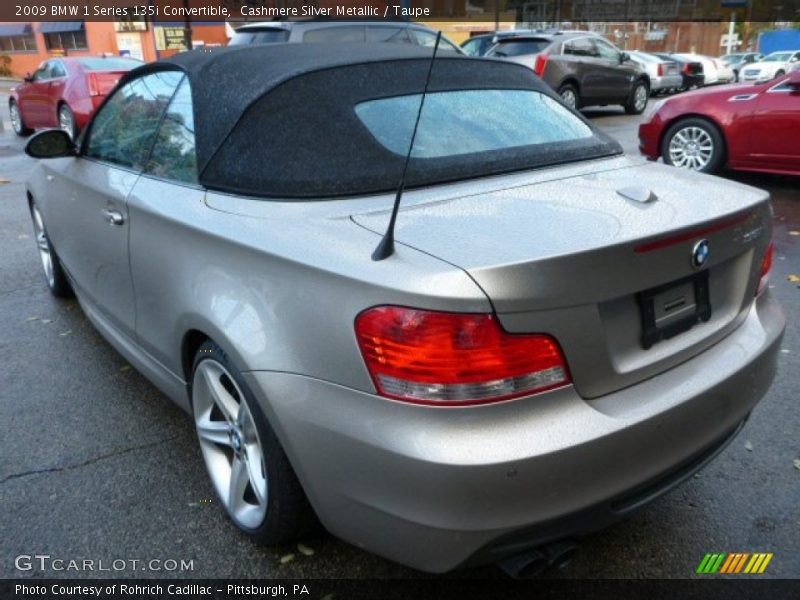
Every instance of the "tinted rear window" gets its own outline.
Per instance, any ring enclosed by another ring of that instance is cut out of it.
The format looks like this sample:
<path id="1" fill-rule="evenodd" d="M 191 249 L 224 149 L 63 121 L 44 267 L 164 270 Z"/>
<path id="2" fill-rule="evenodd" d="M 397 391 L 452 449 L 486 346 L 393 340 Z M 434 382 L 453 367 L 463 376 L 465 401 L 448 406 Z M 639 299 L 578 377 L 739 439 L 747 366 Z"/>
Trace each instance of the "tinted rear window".
<path id="1" fill-rule="evenodd" d="M 286 42 L 289 37 L 289 31 L 282 29 L 272 28 L 263 30 L 249 29 L 243 29 L 236 32 L 230 41 L 228 45 L 243 45 L 254 44 L 277 43 Z"/>
<path id="2" fill-rule="evenodd" d="M 545 49 L 550 44 L 550 40 L 501 40 L 488 54 L 491 56 L 516 56 L 539 53 Z"/>
<path id="3" fill-rule="evenodd" d="M 427 94 L 425 101 L 412 154 L 413 158 L 436 158 L 508 149 L 524 146 L 577 140 L 592 137 L 592 130 L 557 101 L 538 92 L 525 90 L 465 90 Z M 384 147 L 398 155 L 405 156 L 409 147 L 415 120 L 422 96 L 418 94 L 362 102 L 355 107 L 356 114 L 373 135 Z"/>
<path id="4" fill-rule="evenodd" d="M 143 63 L 136 60 L 124 58 L 109 57 L 103 58 L 84 58 L 76 59 L 81 66 L 86 69 L 92 71 L 121 71 L 130 70 L 142 65 Z"/>

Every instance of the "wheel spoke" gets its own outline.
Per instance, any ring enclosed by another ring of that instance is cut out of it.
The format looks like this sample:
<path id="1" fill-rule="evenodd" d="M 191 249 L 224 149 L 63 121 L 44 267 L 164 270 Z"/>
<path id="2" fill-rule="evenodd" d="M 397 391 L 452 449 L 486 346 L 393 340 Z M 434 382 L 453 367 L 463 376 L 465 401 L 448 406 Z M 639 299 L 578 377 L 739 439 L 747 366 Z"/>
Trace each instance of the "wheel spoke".
<path id="1" fill-rule="evenodd" d="M 214 402 L 228 421 L 232 424 L 236 423 L 239 410 L 239 404 L 222 384 L 221 378 L 223 374 L 220 370 L 214 368 L 210 364 L 201 364 L 202 374 L 205 380 Z M 205 361 L 207 363 L 211 361 Z"/>
<path id="2" fill-rule="evenodd" d="M 232 446 L 230 436 L 231 428 L 227 421 L 212 421 L 206 417 L 197 421 L 197 430 L 199 437 L 205 441 L 230 447 Z"/>
<path id="3" fill-rule="evenodd" d="M 247 468 L 242 459 L 235 455 L 231 464 L 231 471 L 229 488 L 228 493 L 228 505 L 231 512 L 235 514 L 245 503 L 244 496 L 249 480 Z"/>

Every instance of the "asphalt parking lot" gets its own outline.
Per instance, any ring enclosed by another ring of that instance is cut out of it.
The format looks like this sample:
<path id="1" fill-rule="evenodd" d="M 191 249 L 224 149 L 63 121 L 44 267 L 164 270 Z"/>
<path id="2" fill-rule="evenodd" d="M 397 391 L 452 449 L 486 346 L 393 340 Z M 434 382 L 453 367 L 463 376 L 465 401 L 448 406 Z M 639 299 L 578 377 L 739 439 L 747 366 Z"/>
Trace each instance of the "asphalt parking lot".
<path id="1" fill-rule="evenodd" d="M 24 143 L 9 131 L 6 95 L 0 95 L 5 130 L 0 135 L 0 347 L 0 423 L 0 577 L 43 576 L 217 577 L 380 578 L 420 577 L 419 573 L 384 560 L 323 534 L 305 541 L 303 547 L 265 548 L 252 544 L 229 523 L 215 499 L 201 460 L 191 420 L 134 370 L 93 329 L 75 302 L 56 301 L 46 290 L 22 187 L 34 163 L 22 153 Z M 776 258 L 771 283 L 789 318 L 776 381 L 738 438 L 706 470 L 630 519 L 583 539 L 582 550 L 568 567 L 545 576 L 569 578 L 690 578 L 706 552 L 774 552 L 774 557 L 763 577 L 800 578 L 800 469 L 792 463 L 800 457 L 800 286 L 786 277 L 800 273 L 800 183 L 797 178 L 725 174 L 743 182 L 769 189 L 774 197 Z M 143 571 L 139 568 L 109 573 L 18 571 L 14 557 L 41 553 L 64 559 L 192 561 L 192 571 Z M 585 113 L 635 156 L 638 119 L 611 108 Z M 450 577 L 503 577 L 495 567 L 485 567 L 446 575 Z"/>

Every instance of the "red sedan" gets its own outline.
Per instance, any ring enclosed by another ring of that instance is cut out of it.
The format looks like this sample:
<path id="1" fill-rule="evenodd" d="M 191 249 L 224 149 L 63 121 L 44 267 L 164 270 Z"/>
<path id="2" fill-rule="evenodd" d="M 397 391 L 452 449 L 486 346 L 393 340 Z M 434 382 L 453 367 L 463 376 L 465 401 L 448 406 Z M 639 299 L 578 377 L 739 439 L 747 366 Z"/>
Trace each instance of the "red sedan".
<path id="1" fill-rule="evenodd" d="M 10 119 L 14 130 L 20 137 L 29 135 L 37 128 L 61 128 L 75 138 L 108 93 L 125 72 L 143 64 L 138 60 L 116 57 L 76 57 L 72 58 L 56 58 L 44 61 L 34 74 L 26 76 L 23 83 L 12 90 L 9 102 Z"/>
<path id="2" fill-rule="evenodd" d="M 782 174 L 800 174 L 800 71 L 794 71 L 779 79 L 756 85 L 731 85 L 704 89 L 679 95 L 658 103 L 653 108 L 648 120 L 639 126 L 640 152 L 653 161 L 663 156 L 664 163 L 703 172 L 712 172 L 724 166 L 734 169 Z"/>

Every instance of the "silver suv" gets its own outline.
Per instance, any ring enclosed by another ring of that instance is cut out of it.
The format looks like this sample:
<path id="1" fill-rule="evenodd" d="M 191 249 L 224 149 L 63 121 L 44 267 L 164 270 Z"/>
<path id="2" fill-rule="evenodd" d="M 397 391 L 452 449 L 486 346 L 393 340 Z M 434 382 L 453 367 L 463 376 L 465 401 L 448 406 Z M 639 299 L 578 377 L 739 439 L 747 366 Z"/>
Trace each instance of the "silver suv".
<path id="1" fill-rule="evenodd" d="M 308 21 L 273 21 L 248 23 L 237 28 L 228 45 L 238 45 L 273 43 L 323 43 L 350 43 L 369 42 L 392 43 L 434 47 L 437 31 L 418 23 L 400 22 L 344 21 L 310 20 Z M 463 54 L 462 49 L 442 35 L 439 50 Z"/>

